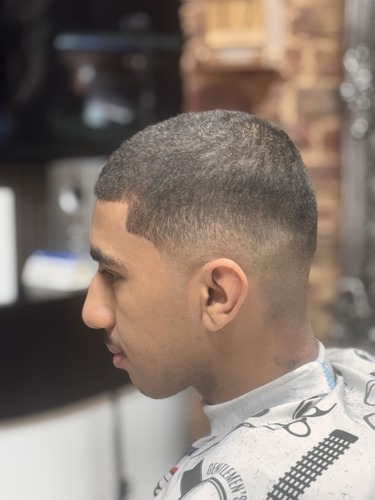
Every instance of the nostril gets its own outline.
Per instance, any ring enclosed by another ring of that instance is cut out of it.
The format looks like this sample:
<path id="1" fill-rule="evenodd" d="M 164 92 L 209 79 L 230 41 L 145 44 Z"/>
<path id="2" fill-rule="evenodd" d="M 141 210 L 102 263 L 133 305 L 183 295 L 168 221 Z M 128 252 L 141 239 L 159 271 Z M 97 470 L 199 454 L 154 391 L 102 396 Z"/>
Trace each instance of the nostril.
<path id="1" fill-rule="evenodd" d="M 82 311 L 82 319 L 85 324 L 90 328 L 94 329 L 98 329 L 102 327 L 96 325 L 96 322 L 95 315 L 90 309 L 90 307 L 86 298 Z"/>
<path id="2" fill-rule="evenodd" d="M 112 328 L 114 323 L 114 316 L 112 312 L 109 307 L 105 306 L 99 306 L 95 303 L 90 300 L 87 297 L 82 310 L 82 318 L 84 323 L 90 328 L 97 330 L 107 330 Z"/>
<path id="3" fill-rule="evenodd" d="M 101 286 L 100 280 L 97 280 L 95 275 L 89 287 L 82 310 L 82 317 L 83 321 L 88 327 L 96 330 L 101 329 L 107 330 L 112 328 L 114 324 L 114 316 L 109 296 L 105 292 Z"/>

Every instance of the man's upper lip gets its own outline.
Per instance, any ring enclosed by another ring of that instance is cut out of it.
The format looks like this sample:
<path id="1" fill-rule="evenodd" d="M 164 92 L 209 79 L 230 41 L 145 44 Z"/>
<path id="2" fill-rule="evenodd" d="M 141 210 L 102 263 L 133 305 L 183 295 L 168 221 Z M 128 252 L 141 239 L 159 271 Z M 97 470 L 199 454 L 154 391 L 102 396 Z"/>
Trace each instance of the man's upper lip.
<path id="1" fill-rule="evenodd" d="M 107 343 L 106 345 L 108 349 L 111 353 L 115 355 L 116 354 L 123 353 L 122 349 L 116 346 Z"/>

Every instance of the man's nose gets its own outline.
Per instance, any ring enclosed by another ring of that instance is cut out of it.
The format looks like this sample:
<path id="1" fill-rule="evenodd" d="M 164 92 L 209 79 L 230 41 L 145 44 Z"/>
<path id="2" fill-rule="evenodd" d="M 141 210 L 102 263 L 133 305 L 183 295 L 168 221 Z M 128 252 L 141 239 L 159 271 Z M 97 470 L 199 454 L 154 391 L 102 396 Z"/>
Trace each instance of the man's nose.
<path id="1" fill-rule="evenodd" d="M 110 299 L 104 288 L 103 284 L 99 283 L 98 275 L 95 275 L 89 287 L 82 311 L 82 318 L 85 324 L 91 328 L 96 329 L 101 329 L 110 330 L 114 324 L 114 317 L 110 303 Z"/>

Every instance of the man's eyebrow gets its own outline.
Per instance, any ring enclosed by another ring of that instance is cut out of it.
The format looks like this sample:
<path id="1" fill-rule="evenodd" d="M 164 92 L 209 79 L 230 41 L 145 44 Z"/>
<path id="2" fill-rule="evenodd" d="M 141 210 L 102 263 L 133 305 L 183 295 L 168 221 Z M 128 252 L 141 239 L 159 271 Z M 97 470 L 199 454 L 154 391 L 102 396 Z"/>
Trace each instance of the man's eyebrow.
<path id="1" fill-rule="evenodd" d="M 99 263 L 107 265 L 113 267 L 120 268 L 124 267 L 123 264 L 113 257 L 109 255 L 104 254 L 101 250 L 95 247 L 90 247 L 90 254 L 93 260 Z"/>

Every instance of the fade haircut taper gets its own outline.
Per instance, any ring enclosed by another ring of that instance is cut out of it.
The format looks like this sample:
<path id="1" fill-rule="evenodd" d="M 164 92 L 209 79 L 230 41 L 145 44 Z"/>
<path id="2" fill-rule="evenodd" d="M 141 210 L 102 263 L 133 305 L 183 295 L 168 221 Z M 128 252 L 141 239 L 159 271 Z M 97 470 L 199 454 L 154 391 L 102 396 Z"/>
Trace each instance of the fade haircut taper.
<path id="1" fill-rule="evenodd" d="M 159 250 L 181 259 L 232 257 L 238 254 L 247 255 L 252 264 L 267 261 L 266 267 L 277 257 L 277 265 L 282 264 L 284 257 L 297 268 L 308 269 L 316 247 L 317 208 L 315 196 L 305 167 L 297 148 L 284 131 L 262 119 L 244 112 L 221 110 L 184 113 L 147 128 L 126 141 L 110 156 L 99 177 L 95 187 L 95 195 L 101 201 L 128 202 L 127 230 L 151 241 Z"/>

